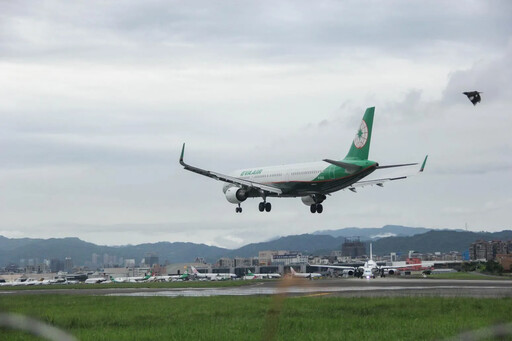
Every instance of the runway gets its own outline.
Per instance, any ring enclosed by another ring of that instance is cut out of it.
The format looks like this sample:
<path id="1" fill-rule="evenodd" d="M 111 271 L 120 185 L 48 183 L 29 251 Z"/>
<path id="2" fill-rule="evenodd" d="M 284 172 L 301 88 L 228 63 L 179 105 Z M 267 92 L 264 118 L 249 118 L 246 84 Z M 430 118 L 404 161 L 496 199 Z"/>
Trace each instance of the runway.
<path id="1" fill-rule="evenodd" d="M 489 298 L 512 297 L 512 281 L 506 280 L 456 280 L 422 279 L 382 278 L 368 280 L 364 279 L 334 279 L 308 280 L 304 279 L 289 281 L 275 280 L 277 281 L 260 282 L 250 285 L 238 287 L 208 288 L 116 288 L 90 289 L 51 289 L 0 291 L 0 295 L 6 294 L 11 295 L 37 295 L 52 294 L 75 295 L 134 296 L 191 297 L 226 296 L 244 296 L 284 294 L 290 296 L 300 296 L 323 297 L 327 296 L 356 297 L 386 297 L 409 296 L 454 297 L 485 297 Z"/>

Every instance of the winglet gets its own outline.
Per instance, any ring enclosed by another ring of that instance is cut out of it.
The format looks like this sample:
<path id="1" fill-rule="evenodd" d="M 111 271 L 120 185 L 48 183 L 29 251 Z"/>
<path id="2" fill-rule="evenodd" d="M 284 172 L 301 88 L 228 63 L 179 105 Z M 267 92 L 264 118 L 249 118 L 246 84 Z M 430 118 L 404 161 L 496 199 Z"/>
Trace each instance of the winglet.
<path id="1" fill-rule="evenodd" d="M 179 160 L 181 165 L 185 166 L 183 159 L 184 155 L 185 147 L 185 143 L 183 143 L 182 149 L 181 153 L 180 160 Z"/>
<path id="2" fill-rule="evenodd" d="M 426 156 L 419 171 L 419 172 L 423 172 L 427 161 L 428 155 L 426 155 Z"/>

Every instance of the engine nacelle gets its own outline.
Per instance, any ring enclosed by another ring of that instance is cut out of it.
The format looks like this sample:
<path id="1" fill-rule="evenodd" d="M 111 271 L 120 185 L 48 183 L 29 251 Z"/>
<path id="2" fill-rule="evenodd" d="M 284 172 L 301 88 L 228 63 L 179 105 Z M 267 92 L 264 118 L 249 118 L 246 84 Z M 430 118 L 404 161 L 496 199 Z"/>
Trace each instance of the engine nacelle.
<path id="1" fill-rule="evenodd" d="M 397 269 L 389 269 L 387 272 L 388 275 L 397 275 L 399 272 L 399 270 Z"/>
<path id="2" fill-rule="evenodd" d="M 313 194 L 315 195 L 310 195 L 302 197 L 301 198 L 302 202 L 307 206 L 310 206 L 314 204 L 321 204 L 326 198 L 326 196 L 321 194 Z"/>
<path id="3" fill-rule="evenodd" d="M 308 196 L 301 197 L 301 201 L 307 206 L 310 206 L 316 203 L 313 197 L 308 195 Z"/>
<path id="4" fill-rule="evenodd" d="M 226 199 L 231 203 L 235 204 L 239 204 L 247 199 L 247 191 L 241 188 L 234 186 L 227 188 L 225 192 Z"/>
<path id="5" fill-rule="evenodd" d="M 346 270 L 343 270 L 342 274 L 346 276 L 354 276 L 354 270 L 348 269 L 344 269 Z"/>

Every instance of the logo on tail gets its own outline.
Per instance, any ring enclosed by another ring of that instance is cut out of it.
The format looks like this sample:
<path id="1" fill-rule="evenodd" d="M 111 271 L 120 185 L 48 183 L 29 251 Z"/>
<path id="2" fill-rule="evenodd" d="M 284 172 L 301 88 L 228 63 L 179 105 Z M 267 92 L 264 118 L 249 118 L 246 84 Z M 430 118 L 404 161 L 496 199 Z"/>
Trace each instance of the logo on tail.
<path id="1" fill-rule="evenodd" d="M 361 123 L 360 127 L 354 139 L 354 144 L 357 149 L 359 149 L 363 148 L 366 144 L 368 137 L 368 127 L 364 119 L 361 122 Z"/>
<path id="2" fill-rule="evenodd" d="M 366 109 L 365 113 L 359 126 L 353 141 L 351 145 L 348 153 L 344 160 L 368 160 L 369 151 L 370 147 L 372 131 L 373 122 L 375 107 L 371 107 Z"/>

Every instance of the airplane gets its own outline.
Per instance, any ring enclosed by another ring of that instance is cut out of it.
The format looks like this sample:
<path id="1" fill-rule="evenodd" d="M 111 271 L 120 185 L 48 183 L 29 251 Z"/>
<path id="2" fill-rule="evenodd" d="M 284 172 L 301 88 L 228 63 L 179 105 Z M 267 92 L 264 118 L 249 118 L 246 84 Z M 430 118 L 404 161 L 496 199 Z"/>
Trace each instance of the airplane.
<path id="1" fill-rule="evenodd" d="M 194 276 L 198 278 L 206 278 L 210 280 L 215 280 L 232 279 L 237 277 L 237 275 L 236 274 L 228 273 L 202 273 L 197 270 L 194 266 L 191 266 L 192 271 Z"/>
<path id="2" fill-rule="evenodd" d="M 379 169 L 417 165 L 417 163 L 387 165 L 381 166 L 377 162 L 368 160 L 375 107 L 366 108 L 365 113 L 346 157 L 340 161 L 328 159 L 318 162 L 285 165 L 281 166 L 250 168 L 236 171 L 228 175 L 191 166 L 184 162 L 185 142 L 183 145 L 179 162 L 186 170 L 221 181 L 226 183 L 222 189 L 228 202 L 237 205 L 235 212 L 242 213 L 241 203 L 248 198 L 261 197 L 263 201 L 258 206 L 260 212 L 271 212 L 271 202 L 267 202 L 267 197 L 300 197 L 303 203 L 310 207 L 310 213 L 323 213 L 323 201 L 332 193 L 347 188 L 356 193 L 356 188 L 371 185 L 376 185 L 382 187 L 385 182 L 404 179 L 409 176 L 390 177 L 371 180 L 361 180 Z M 423 172 L 427 159 L 427 154 L 418 173 Z"/>
<path id="3" fill-rule="evenodd" d="M 293 277 L 303 278 L 307 278 L 310 279 L 322 277 L 323 276 L 319 273 L 297 273 L 293 267 L 290 267 L 291 273 Z"/>
<path id="4" fill-rule="evenodd" d="M 404 268 L 404 266 L 380 266 L 373 260 L 372 247 L 372 243 L 370 243 L 370 259 L 366 261 L 362 267 L 345 266 L 329 265 L 309 265 L 312 266 L 322 268 L 339 269 L 343 270 L 343 273 L 349 276 L 356 276 L 362 278 L 370 279 L 371 278 L 375 279 L 377 275 L 384 277 L 387 275 L 393 275 L 397 274 L 400 268 Z M 407 264 L 406 267 L 421 265 L 422 264 Z"/>
<path id="5" fill-rule="evenodd" d="M 183 274 L 177 275 L 161 275 L 155 276 L 155 280 L 160 281 L 164 281 L 168 282 L 169 281 L 188 280 L 189 276 L 190 276 L 187 270 Z"/>
<path id="6" fill-rule="evenodd" d="M 95 284 L 106 283 L 107 281 L 107 279 L 102 277 L 98 277 L 94 278 L 90 278 L 86 279 L 84 283 L 87 284 Z"/>
<path id="7" fill-rule="evenodd" d="M 282 276 L 278 273 L 265 273 L 255 274 L 250 271 L 248 271 L 248 272 L 243 278 L 244 280 L 261 279 L 270 279 L 279 278 Z"/>
<path id="8" fill-rule="evenodd" d="M 131 277 L 121 277 L 113 278 L 113 276 L 110 276 L 110 281 L 116 283 L 131 283 L 144 282 L 149 280 L 152 278 L 152 274 L 148 274 L 150 275 Z"/>

